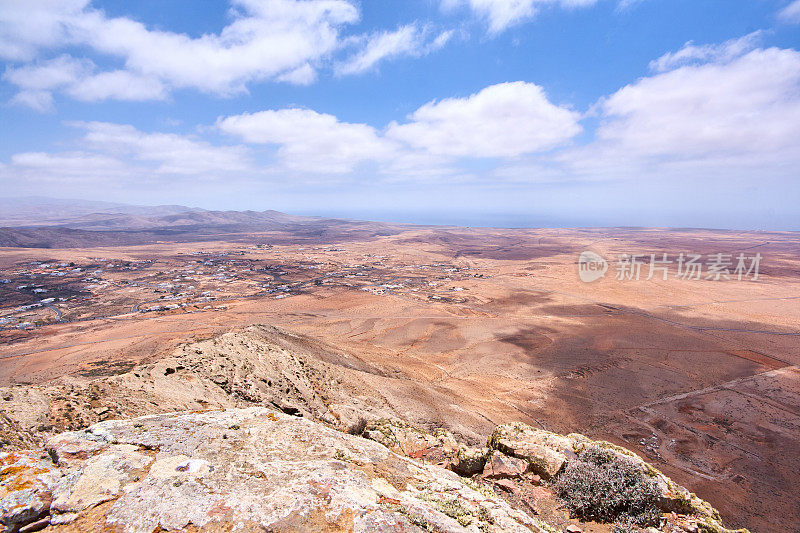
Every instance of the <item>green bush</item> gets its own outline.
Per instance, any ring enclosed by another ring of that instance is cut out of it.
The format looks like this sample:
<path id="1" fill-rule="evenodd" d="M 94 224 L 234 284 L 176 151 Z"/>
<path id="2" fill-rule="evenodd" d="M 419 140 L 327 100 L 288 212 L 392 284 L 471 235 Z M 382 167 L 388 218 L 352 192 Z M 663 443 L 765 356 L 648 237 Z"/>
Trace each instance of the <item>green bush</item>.
<path id="1" fill-rule="evenodd" d="M 621 522 L 618 527 L 649 526 L 658 526 L 660 521 L 660 513 L 656 505 L 659 495 L 658 487 L 655 481 L 646 475 L 632 459 L 621 457 L 599 446 L 590 446 L 583 450 L 577 458 L 570 461 L 555 482 L 555 488 L 558 494 L 566 503 L 573 515 L 585 520 L 594 520 L 606 522 Z M 636 531 L 629 529 L 620 529 L 621 532 Z"/>

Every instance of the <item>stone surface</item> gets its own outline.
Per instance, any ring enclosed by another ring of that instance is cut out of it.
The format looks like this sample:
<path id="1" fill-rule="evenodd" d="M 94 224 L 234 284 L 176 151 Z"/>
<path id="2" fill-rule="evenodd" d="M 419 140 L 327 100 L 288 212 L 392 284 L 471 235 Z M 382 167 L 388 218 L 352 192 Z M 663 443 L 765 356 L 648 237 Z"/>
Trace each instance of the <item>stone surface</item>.
<path id="1" fill-rule="evenodd" d="M 131 481 L 138 480 L 144 473 L 146 468 L 154 459 L 140 450 L 138 446 L 128 444 L 110 445 L 99 453 L 85 460 L 76 472 L 72 472 L 61 480 L 54 489 L 51 510 L 53 524 L 71 522 L 79 512 L 120 496 L 123 487 Z"/>
<path id="2" fill-rule="evenodd" d="M 572 443 L 568 438 L 542 430 L 536 429 L 521 423 L 515 423 L 498 426 L 490 437 L 489 443 L 491 447 L 511 456 L 527 461 L 531 470 L 546 479 L 554 477 L 561 469 L 567 461 L 565 450 L 572 451 Z"/>
<path id="3" fill-rule="evenodd" d="M 455 458 L 449 468 L 460 475 L 469 477 L 481 473 L 484 469 L 489 451 L 487 448 L 476 448 L 460 444 L 456 453 Z"/>
<path id="4" fill-rule="evenodd" d="M 5 448 L 26 449 L 42 446 L 47 438 L 67 430 L 81 429 L 102 420 L 133 417 L 163 412 L 216 408 L 273 407 L 288 413 L 314 419 L 346 431 L 363 419 L 398 417 L 398 413 L 376 389 L 363 380 L 381 374 L 378 370 L 355 358 L 309 339 L 268 326 L 250 326 L 239 331 L 226 333 L 217 337 L 178 346 L 170 353 L 153 362 L 141 363 L 120 374 L 64 377 L 41 385 L 0 387 L 4 417 L 0 417 L 0 442 Z"/>
<path id="5" fill-rule="evenodd" d="M 363 432 L 364 437 L 382 444 L 391 450 L 399 454 L 419 458 L 424 457 L 429 450 L 438 450 L 445 455 L 454 455 L 458 449 L 458 444 L 453 435 L 446 431 L 439 430 L 432 434 L 416 428 L 401 420 L 383 418 L 368 421 Z"/>
<path id="6" fill-rule="evenodd" d="M 468 477 L 482 472 L 489 449 L 466 446 L 462 443 L 458 443 L 452 433 L 440 428 L 431 433 L 425 432 L 406 423 L 395 419 L 377 419 L 367 422 L 362 436 L 380 443 L 397 453 L 449 468 L 460 475 Z"/>
<path id="7" fill-rule="evenodd" d="M 659 505 L 662 511 L 675 515 L 675 523 L 688 528 L 719 533 L 730 532 L 722 524 L 720 515 L 711 505 L 683 487 L 677 484 L 633 452 L 609 442 L 592 440 L 581 434 L 573 433 L 565 436 L 534 428 L 522 423 L 517 422 L 498 426 L 489 437 L 488 444 L 490 448 L 527 461 L 531 469 L 545 479 L 551 479 L 561 470 L 566 463 L 579 455 L 582 450 L 588 446 L 599 446 L 634 462 L 646 475 L 656 478 L 661 494 Z"/>
<path id="8" fill-rule="evenodd" d="M 528 466 L 527 462 L 522 459 L 511 457 L 495 450 L 485 464 L 482 476 L 486 478 L 521 477 L 527 470 Z"/>
<path id="9" fill-rule="evenodd" d="M 52 487 L 51 527 L 79 531 L 103 529 L 133 533 L 190 528 L 202 531 L 271 529 L 279 530 L 420 531 L 427 528 L 439 531 L 547 531 L 536 519 L 516 510 L 498 496 L 481 490 L 449 470 L 397 455 L 379 443 L 331 429 L 312 421 L 265 408 L 254 408 L 148 416 L 133 420 L 101 422 L 84 431 L 63 434 L 48 441 L 49 454 L 59 462 L 63 474 Z"/>
<path id="10" fill-rule="evenodd" d="M 48 514 L 52 499 L 52 490 L 62 475 L 50 462 L 43 458 L 41 452 L 1 452 L 0 458 L 0 522 L 5 532 L 13 532 L 25 525 L 39 520 Z"/>
<path id="11" fill-rule="evenodd" d="M 7 533 L 39 530 L 71 532 L 112 531 L 131 533 L 180 530 L 213 532 L 230 531 L 388 531 L 555 532 L 567 526 L 562 504 L 549 487 L 532 484 L 531 455 L 544 449 L 555 453 L 569 442 L 565 462 L 579 455 L 586 445 L 599 445 L 639 462 L 643 471 L 658 478 L 666 502 L 673 508 L 662 531 L 680 532 L 697 531 L 725 532 L 714 509 L 625 449 L 577 435 L 559 436 L 517 424 L 499 427 L 489 440 L 491 457 L 486 465 L 487 450 L 458 444 L 450 433 L 438 430 L 431 434 L 401 422 L 379 423 L 367 428 L 388 445 L 333 429 L 317 422 L 261 406 L 242 409 L 191 411 L 101 422 L 85 430 L 60 434 L 48 440 L 46 452 L 0 452 L 0 522 Z M 428 461 L 430 449 L 448 454 L 450 468 L 460 463 L 465 471 L 490 472 L 492 490 L 477 477 L 470 479 Z M 419 460 L 393 452 L 389 447 L 420 456 Z M 604 529 L 580 529 L 607 533 L 612 526 L 604 525 Z M 551 527 L 544 520 L 555 521 L 559 527 Z"/>

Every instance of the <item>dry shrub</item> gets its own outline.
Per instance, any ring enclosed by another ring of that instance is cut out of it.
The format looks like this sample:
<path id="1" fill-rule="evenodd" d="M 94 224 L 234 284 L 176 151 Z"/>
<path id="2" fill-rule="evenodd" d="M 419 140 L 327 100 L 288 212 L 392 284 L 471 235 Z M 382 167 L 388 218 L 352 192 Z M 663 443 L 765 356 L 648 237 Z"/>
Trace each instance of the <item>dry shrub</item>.
<path id="1" fill-rule="evenodd" d="M 607 522 L 619 522 L 621 532 L 636 531 L 635 526 L 645 527 L 660 524 L 660 513 L 656 505 L 660 493 L 656 481 L 647 476 L 633 460 L 618 456 L 612 452 L 598 446 L 589 446 L 577 458 L 569 462 L 564 470 L 558 477 L 555 484 L 556 491 L 565 502 L 573 515 L 585 520 L 593 520 Z"/>
<path id="2" fill-rule="evenodd" d="M 361 436 L 366 428 L 367 424 L 367 420 L 361 416 L 356 422 L 347 429 L 347 433 L 351 435 Z"/>

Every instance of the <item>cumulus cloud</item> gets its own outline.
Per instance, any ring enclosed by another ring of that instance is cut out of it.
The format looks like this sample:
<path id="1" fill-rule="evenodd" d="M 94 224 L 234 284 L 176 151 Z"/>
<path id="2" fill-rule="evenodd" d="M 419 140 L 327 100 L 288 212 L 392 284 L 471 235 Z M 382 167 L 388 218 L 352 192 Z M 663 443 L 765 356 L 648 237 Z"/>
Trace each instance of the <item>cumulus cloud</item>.
<path id="1" fill-rule="evenodd" d="M 28 61 L 35 58 L 40 48 L 60 46 L 70 38 L 68 22 L 82 16 L 90 0 L 4 0 L 0 5 L 0 58 L 19 61 Z"/>
<path id="2" fill-rule="evenodd" d="M 393 123 L 388 127 L 387 136 L 421 150 L 434 154 L 458 157 L 513 157 L 528 153 L 546 151 L 566 142 L 582 131 L 579 124 L 580 114 L 565 107 L 557 106 L 548 100 L 542 88 L 532 83 L 512 82 L 490 86 L 477 93 L 465 98 L 452 98 L 425 104 L 410 116 L 411 121 L 404 124 Z"/>
<path id="3" fill-rule="evenodd" d="M 284 165 L 294 170 L 321 173 L 345 173 L 351 171 L 360 163 L 370 160 L 385 160 L 395 153 L 395 147 L 388 141 L 380 137 L 375 129 L 365 124 L 341 122 L 335 116 L 306 109 L 282 109 L 248 113 L 222 118 L 217 121 L 217 127 L 225 133 L 236 136 L 248 143 L 274 145 L 278 146 L 278 153 Z"/>
<path id="4" fill-rule="evenodd" d="M 582 180 L 693 180 L 764 177 L 796 180 L 796 170 L 800 164 L 800 52 L 791 49 L 761 48 L 749 37 L 715 46 L 690 44 L 655 61 L 652 74 L 626 85 L 593 105 L 598 125 L 587 138 L 582 136 L 581 113 L 550 101 L 541 87 L 524 81 L 492 85 L 472 95 L 432 101 L 421 106 L 403 122 L 391 122 L 383 128 L 340 120 L 336 116 L 302 108 L 267 110 L 218 118 L 215 129 L 233 137 L 238 146 L 209 141 L 200 136 L 141 131 L 129 125 L 92 122 L 74 124 L 86 132 L 77 142 L 79 149 L 68 152 L 17 154 L 0 167 L 2 176 L 46 180 L 62 171 L 67 178 L 106 175 L 110 180 L 169 180 L 247 176 L 253 179 L 347 179 L 367 175 L 389 181 L 480 179 L 511 182 Z M 45 107 L 49 88 L 69 78 L 53 74 L 43 62 L 40 71 L 14 74 L 26 79 L 32 99 L 42 90 Z M 475 158 L 493 158 L 497 161 L 475 163 Z M 62 62 L 78 71 L 83 67 Z"/>
<path id="5" fill-rule="evenodd" d="M 339 30 L 344 25 L 357 21 L 359 15 L 355 6 L 345 0 L 314 0 L 303 2 L 288 0 L 233 0 L 239 10 L 234 12 L 235 19 L 218 34 L 207 34 L 197 38 L 166 31 L 150 30 L 140 23 L 126 18 L 108 19 L 99 11 L 90 11 L 75 22 L 76 33 L 97 51 L 123 58 L 127 68 L 143 75 L 157 77 L 176 87 L 193 87 L 210 93 L 226 95 L 245 91 L 247 82 L 268 80 L 293 71 L 332 52 L 337 47 Z"/>
<path id="6" fill-rule="evenodd" d="M 86 101 L 97 101 L 111 99 L 132 101 L 161 100 L 166 99 L 167 91 L 159 79 L 152 77 L 146 77 L 124 70 L 103 72 L 82 78 L 69 86 L 67 93 L 75 99 Z"/>
<path id="7" fill-rule="evenodd" d="M 296 85 L 310 85 L 316 80 L 317 74 L 314 68 L 308 63 L 306 63 L 296 69 L 290 71 L 280 75 L 275 79 L 278 81 L 284 82 Z"/>
<path id="8" fill-rule="evenodd" d="M 387 175 L 442 176 L 454 173 L 452 165 L 459 159 L 482 157 L 507 158 L 529 153 L 545 151 L 568 141 L 581 130 L 578 113 L 550 103 L 540 87 L 523 81 L 491 86 L 469 97 L 430 102 L 421 107 L 409 117 L 411 122 L 400 124 L 393 122 L 382 131 L 366 124 L 342 122 L 334 116 L 307 109 L 280 109 L 222 117 L 215 123 L 218 129 L 251 144 L 275 146 L 281 162 L 286 168 L 303 172 L 340 174 L 351 172 L 364 162 L 377 162 L 379 171 Z"/>
<path id="9" fill-rule="evenodd" d="M 601 105 L 606 121 L 597 132 L 598 139 L 638 155 L 682 157 L 700 157 L 722 153 L 734 154 L 790 148 L 797 149 L 800 136 L 800 52 L 771 48 L 754 50 L 734 59 L 727 57 L 697 66 L 685 66 L 638 81 L 621 89 L 603 101 Z"/>
<path id="10" fill-rule="evenodd" d="M 465 4 L 479 17 L 488 22 L 489 32 L 495 34 L 499 33 L 511 26 L 521 23 L 535 16 L 539 8 L 548 5 L 556 5 L 567 8 L 580 7 L 592 5 L 598 0 L 442 0 L 442 6 L 446 11 Z"/>
<path id="11" fill-rule="evenodd" d="M 539 166 L 538 175 L 549 180 L 566 178 L 598 180 L 621 179 L 648 180 L 687 180 L 775 178 L 796 180 L 796 169 L 800 162 L 800 52 L 791 49 L 755 48 L 727 43 L 719 47 L 699 47 L 691 54 L 674 53 L 669 61 L 659 60 L 656 70 L 671 69 L 637 80 L 598 102 L 596 106 L 600 122 L 591 142 L 564 150 L 532 162 Z M 730 52 L 738 49 L 739 55 Z"/>
<path id="12" fill-rule="evenodd" d="M 68 55 L 63 55 L 54 59 L 28 64 L 21 67 L 8 69 L 4 75 L 4 79 L 25 90 L 50 90 L 60 87 L 69 85 L 74 83 L 93 69 L 94 65 L 90 61 L 75 59 Z"/>
<path id="13" fill-rule="evenodd" d="M 51 91 L 27 90 L 23 90 L 13 96 L 9 103 L 13 105 L 18 105 L 28 107 L 41 113 L 49 112 L 55 109 L 53 97 Z"/>
<path id="14" fill-rule="evenodd" d="M 14 100 L 42 109 L 53 100 L 41 91 L 62 91 L 71 96 L 88 101 L 105 99 L 142 100 L 164 99 L 173 89 L 191 88 L 219 96 L 229 96 L 246 92 L 249 84 L 270 81 L 307 85 L 316 81 L 318 70 L 331 62 L 334 55 L 349 49 L 350 57 L 335 63 L 338 75 L 359 73 L 388 58 L 403 56 L 419 56 L 444 46 L 451 33 L 442 31 L 436 35 L 428 26 L 412 23 L 393 32 L 379 32 L 372 35 L 343 37 L 343 30 L 359 20 L 360 14 L 353 0 L 231 0 L 230 22 L 218 32 L 195 37 L 170 31 L 148 28 L 145 24 L 127 17 L 108 17 L 103 11 L 93 8 L 87 0 L 9 0 L 0 4 L 0 57 L 25 64 L 13 68 L 6 80 L 19 86 L 22 94 Z M 77 46 L 119 61 L 117 68 L 101 72 L 91 60 L 64 55 L 52 61 L 36 61 L 44 52 Z"/>
<path id="15" fill-rule="evenodd" d="M 796 24 L 800 23 L 800 0 L 795 0 L 781 10 L 778 15 L 780 20 L 784 22 L 792 24 Z"/>
<path id="16" fill-rule="evenodd" d="M 380 32 L 372 35 L 365 39 L 365 43 L 360 51 L 349 58 L 337 64 L 335 70 L 338 75 L 355 74 L 364 72 L 372 68 L 381 61 L 390 58 L 401 56 L 408 56 L 417 57 L 439 49 L 444 46 L 453 35 L 453 31 L 445 31 L 430 39 L 430 29 L 416 24 L 410 24 L 401 27 L 393 32 Z"/>
<path id="17" fill-rule="evenodd" d="M 134 126 L 100 122 L 75 122 L 71 125 L 87 130 L 83 140 L 85 145 L 99 152 L 116 156 L 125 156 L 141 161 L 156 163 L 155 172 L 163 174 L 202 175 L 247 171 L 251 167 L 247 152 L 242 146 L 216 146 L 206 141 L 193 139 L 185 135 L 161 133 L 147 133 L 137 130 Z"/>
<path id="18" fill-rule="evenodd" d="M 134 174 L 129 165 L 118 159 L 105 155 L 82 151 L 72 151 L 57 153 L 35 152 L 28 152 L 16 154 L 11 157 L 11 166 L 15 173 L 15 177 L 24 177 L 38 181 L 95 183 L 124 178 L 131 178 Z"/>
<path id="19" fill-rule="evenodd" d="M 720 44 L 709 44 L 698 46 L 691 41 L 685 44 L 683 48 L 675 52 L 670 52 L 649 63 L 650 69 L 660 73 L 686 65 L 714 62 L 725 62 L 740 56 L 756 48 L 759 44 L 764 33 L 759 30 L 740 38 L 730 40 Z"/>
<path id="20" fill-rule="evenodd" d="M 85 101 L 95 101 L 108 99 L 127 100 L 158 100 L 166 98 L 166 91 L 162 83 L 156 78 L 146 78 L 128 71 L 121 70 L 96 73 L 96 65 L 87 59 L 79 60 L 67 55 L 63 55 L 55 59 L 27 64 L 21 67 L 8 69 L 2 78 L 21 89 L 11 102 L 29 106 L 38 111 L 51 110 L 53 101 L 52 91 L 61 90 L 77 99 Z"/>
<path id="21" fill-rule="evenodd" d="M 118 188 L 131 191 L 148 187 L 159 188 L 180 186 L 190 187 L 200 182 L 217 182 L 251 178 L 264 172 L 253 163 L 249 149 L 243 146 L 216 145 L 192 136 L 154 132 L 143 132 L 130 125 L 101 122 L 74 122 L 68 124 L 86 132 L 73 142 L 72 149 L 51 152 L 35 151 L 13 154 L 6 165 L 0 165 L 0 181 L 14 185 L 19 190 L 33 191 L 40 186 L 80 187 L 84 190 L 101 187 Z"/>

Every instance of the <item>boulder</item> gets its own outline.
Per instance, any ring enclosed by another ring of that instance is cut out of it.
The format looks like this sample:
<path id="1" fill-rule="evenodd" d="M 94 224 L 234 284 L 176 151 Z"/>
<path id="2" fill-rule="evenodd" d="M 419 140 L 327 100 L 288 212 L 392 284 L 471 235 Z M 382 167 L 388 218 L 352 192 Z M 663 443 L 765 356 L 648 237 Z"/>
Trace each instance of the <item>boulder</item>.
<path id="1" fill-rule="evenodd" d="M 458 443 L 450 432 L 440 429 L 433 433 L 429 433 L 416 428 L 402 421 L 394 419 L 382 418 L 368 421 L 363 432 L 364 437 L 382 444 L 394 452 L 411 457 L 422 458 L 428 450 L 437 449 L 443 454 L 454 455 L 458 449 Z"/>
<path id="2" fill-rule="evenodd" d="M 513 423 L 498 426 L 489 438 L 488 443 L 489 447 L 510 456 L 525 460 L 532 471 L 546 479 L 550 479 L 558 473 L 567 461 L 565 451 L 572 451 L 572 442 L 566 437 L 534 428 L 521 423 Z"/>
<path id="3" fill-rule="evenodd" d="M 53 464 L 41 457 L 41 453 L 22 451 L 24 452 L 0 452 L 0 521 L 4 533 L 13 533 L 26 526 L 41 520 L 47 516 L 51 506 L 53 489 L 62 475 Z"/>
<path id="4" fill-rule="evenodd" d="M 483 472 L 489 450 L 485 448 L 480 448 L 470 447 L 460 443 L 454 459 L 448 467 L 461 476 L 469 477 Z"/>
<path id="5" fill-rule="evenodd" d="M 525 460 L 512 457 L 498 451 L 494 451 L 486 462 L 484 467 L 482 476 L 489 479 L 502 478 L 510 478 L 521 477 L 528 471 L 528 464 Z"/>
<path id="6" fill-rule="evenodd" d="M 448 468 L 461 475 L 468 477 L 482 472 L 488 451 L 486 448 L 477 448 L 458 443 L 453 435 L 448 431 L 440 428 L 435 430 L 431 433 L 421 430 L 401 421 L 393 419 L 378 419 L 367 422 L 362 435 L 366 438 L 380 443 L 396 453 Z"/>

